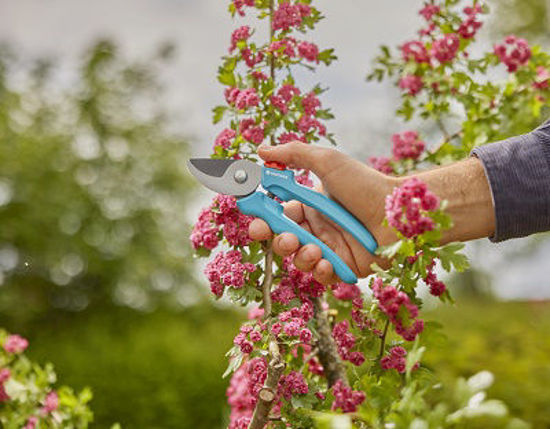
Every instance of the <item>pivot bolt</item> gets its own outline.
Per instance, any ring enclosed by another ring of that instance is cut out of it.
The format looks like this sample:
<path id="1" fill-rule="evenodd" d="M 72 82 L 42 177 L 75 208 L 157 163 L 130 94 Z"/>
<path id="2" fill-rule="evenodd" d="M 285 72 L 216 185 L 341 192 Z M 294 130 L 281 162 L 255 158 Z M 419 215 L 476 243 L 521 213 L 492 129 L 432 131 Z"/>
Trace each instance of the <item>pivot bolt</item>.
<path id="1" fill-rule="evenodd" d="M 234 179 L 237 183 L 242 184 L 247 181 L 248 176 L 245 170 L 240 169 L 234 172 Z"/>

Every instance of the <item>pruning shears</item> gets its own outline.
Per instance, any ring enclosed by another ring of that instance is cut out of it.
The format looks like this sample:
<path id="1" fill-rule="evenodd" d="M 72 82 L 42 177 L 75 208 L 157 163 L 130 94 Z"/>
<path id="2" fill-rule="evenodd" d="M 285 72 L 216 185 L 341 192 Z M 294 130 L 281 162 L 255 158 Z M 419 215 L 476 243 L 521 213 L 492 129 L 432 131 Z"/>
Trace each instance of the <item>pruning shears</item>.
<path id="1" fill-rule="evenodd" d="M 281 163 L 268 162 L 263 165 L 247 160 L 214 159 L 206 158 L 195 158 L 189 160 L 187 164 L 190 171 L 204 186 L 218 193 L 236 196 L 237 205 L 242 213 L 263 219 L 275 234 L 286 232 L 295 234 L 302 245 L 314 244 L 320 247 L 324 258 L 332 264 L 335 273 L 343 282 L 352 284 L 357 282 L 357 277 L 338 255 L 323 242 L 284 215 L 282 205 L 273 198 L 277 197 L 283 201 L 297 200 L 325 215 L 349 233 L 372 254 L 377 250 L 377 242 L 365 226 L 343 207 L 324 195 L 299 184 L 294 180 L 294 172 Z M 260 185 L 266 193 L 258 190 Z"/>

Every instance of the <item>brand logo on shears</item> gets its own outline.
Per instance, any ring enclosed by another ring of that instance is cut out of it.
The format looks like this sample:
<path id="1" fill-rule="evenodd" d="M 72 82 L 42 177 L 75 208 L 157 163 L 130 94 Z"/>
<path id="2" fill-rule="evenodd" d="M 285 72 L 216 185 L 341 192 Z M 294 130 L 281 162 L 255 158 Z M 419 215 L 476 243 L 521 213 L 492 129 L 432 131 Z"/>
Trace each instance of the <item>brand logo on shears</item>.
<path id="1" fill-rule="evenodd" d="M 289 178 L 289 177 L 281 173 L 274 172 L 269 170 L 265 170 L 265 174 L 281 178 L 282 179 L 288 180 Z"/>

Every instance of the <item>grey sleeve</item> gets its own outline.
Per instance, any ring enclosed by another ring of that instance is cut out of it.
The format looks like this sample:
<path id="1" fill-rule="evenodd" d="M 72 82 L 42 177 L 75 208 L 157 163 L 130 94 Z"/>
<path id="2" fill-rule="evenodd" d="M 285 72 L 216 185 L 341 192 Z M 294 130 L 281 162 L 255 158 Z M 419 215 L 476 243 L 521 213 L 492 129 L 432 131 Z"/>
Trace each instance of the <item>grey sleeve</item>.
<path id="1" fill-rule="evenodd" d="M 471 152 L 482 161 L 491 189 L 496 220 L 496 231 L 491 240 L 497 242 L 518 237 L 526 236 L 537 232 L 550 231 L 550 120 L 530 133 L 512 138 L 499 142 L 476 148 Z"/>

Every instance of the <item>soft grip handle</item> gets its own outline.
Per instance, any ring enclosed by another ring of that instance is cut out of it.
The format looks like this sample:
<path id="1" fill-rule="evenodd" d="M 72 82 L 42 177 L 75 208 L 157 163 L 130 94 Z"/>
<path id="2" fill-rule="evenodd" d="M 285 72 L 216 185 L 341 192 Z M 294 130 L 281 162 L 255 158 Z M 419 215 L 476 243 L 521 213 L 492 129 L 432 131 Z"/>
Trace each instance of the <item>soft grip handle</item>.
<path id="1" fill-rule="evenodd" d="M 343 282 L 353 284 L 357 282 L 357 278 L 354 273 L 335 252 L 319 239 L 305 230 L 293 221 L 284 215 L 282 205 L 262 192 L 256 192 L 246 197 L 242 198 L 237 201 L 237 205 L 242 213 L 263 219 L 270 227 L 274 233 L 281 234 L 279 233 L 287 232 L 295 234 L 302 245 L 310 244 L 314 244 L 321 248 L 323 258 L 329 261 L 332 265 L 335 273 Z"/>
<path id="2" fill-rule="evenodd" d="M 294 172 L 290 170 L 281 170 L 270 168 L 263 166 L 262 171 L 262 185 L 265 189 L 278 197 L 284 201 L 297 200 L 310 207 L 315 209 L 329 218 L 340 226 L 349 233 L 372 254 L 374 254 L 378 246 L 376 241 L 366 227 L 344 208 L 334 201 L 322 194 L 299 184 L 294 179 Z"/>

